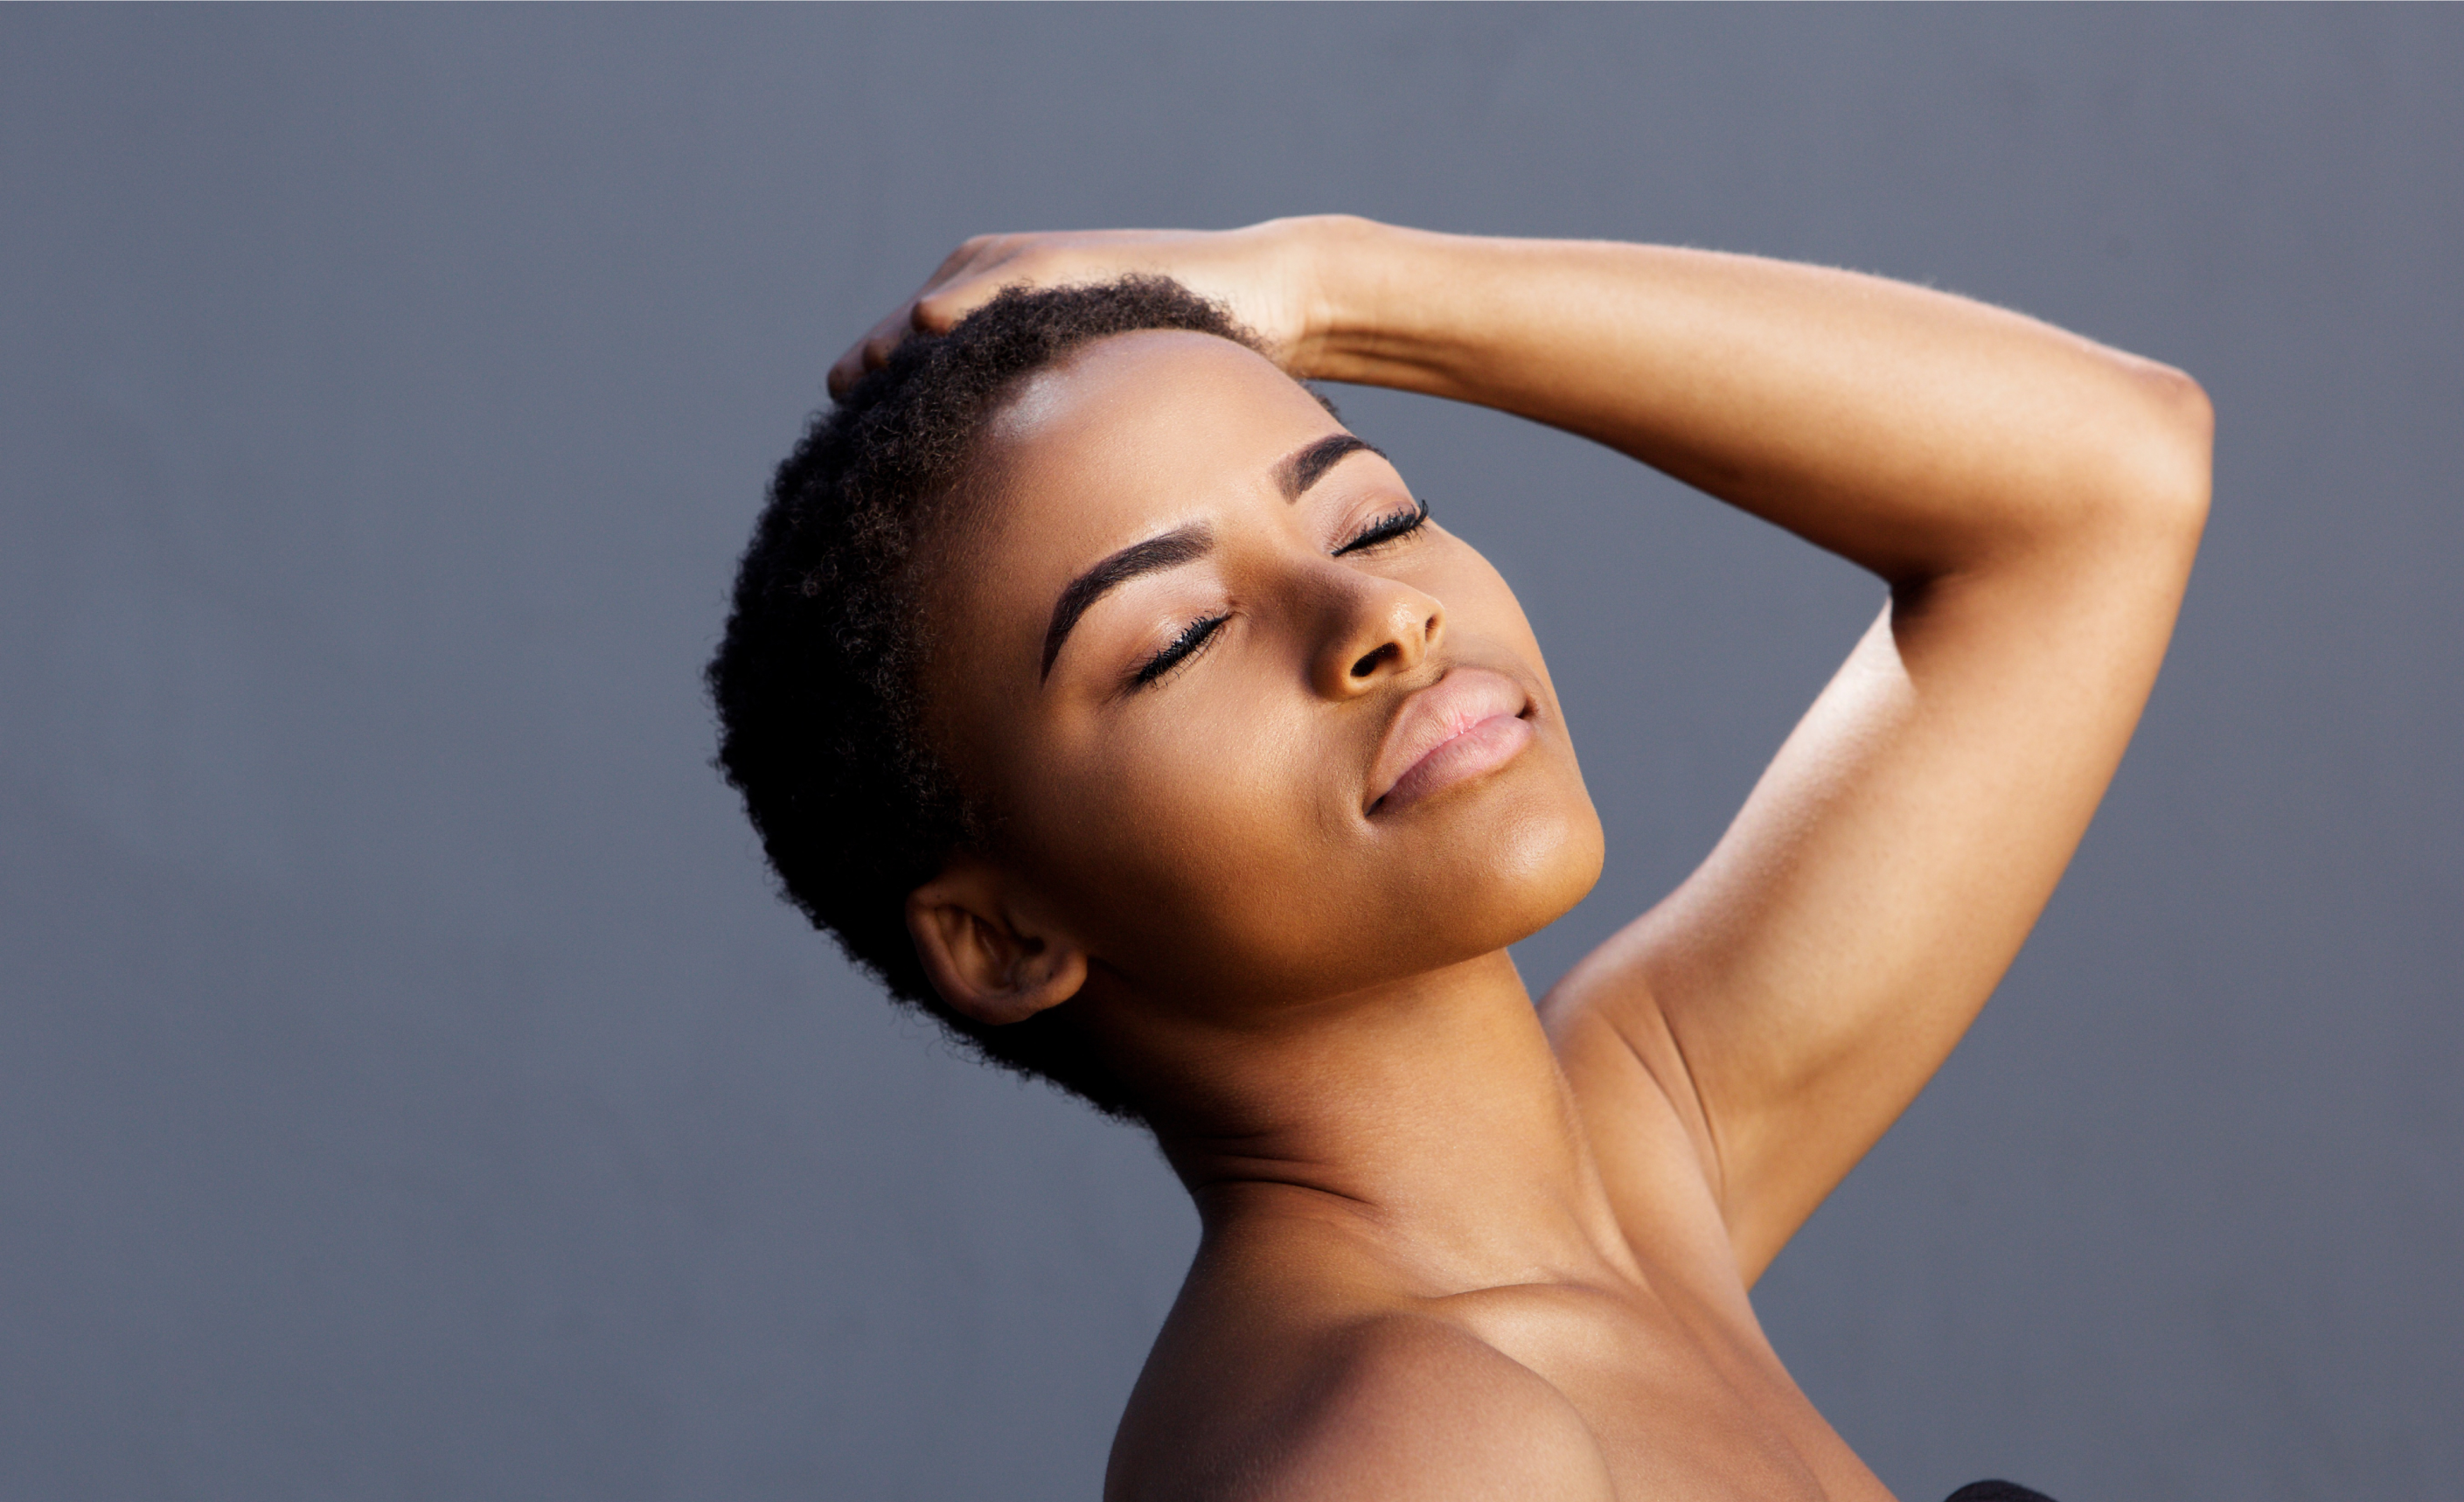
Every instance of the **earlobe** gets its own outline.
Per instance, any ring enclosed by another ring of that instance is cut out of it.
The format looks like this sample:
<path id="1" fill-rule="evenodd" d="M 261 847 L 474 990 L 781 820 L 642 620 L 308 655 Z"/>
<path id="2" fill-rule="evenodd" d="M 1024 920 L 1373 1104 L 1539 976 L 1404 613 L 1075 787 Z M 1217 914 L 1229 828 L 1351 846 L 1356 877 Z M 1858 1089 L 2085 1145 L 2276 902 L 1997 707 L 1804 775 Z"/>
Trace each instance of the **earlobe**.
<path id="1" fill-rule="evenodd" d="M 1085 952 L 1059 935 L 1035 932 L 1021 923 L 1001 897 L 997 876 L 983 867 L 969 863 L 954 867 L 908 895 L 905 917 L 919 959 L 937 991 L 952 1008 L 977 1021 L 997 1026 L 1019 1022 L 1069 999 L 1081 988 L 1089 972 Z"/>

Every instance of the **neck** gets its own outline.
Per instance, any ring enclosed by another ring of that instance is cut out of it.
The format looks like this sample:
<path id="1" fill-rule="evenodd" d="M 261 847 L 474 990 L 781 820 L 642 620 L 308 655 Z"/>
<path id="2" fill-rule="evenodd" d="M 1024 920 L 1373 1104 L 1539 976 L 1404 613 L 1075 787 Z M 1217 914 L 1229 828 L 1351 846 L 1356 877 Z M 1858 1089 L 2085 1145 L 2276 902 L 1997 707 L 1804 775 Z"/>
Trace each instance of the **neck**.
<path id="1" fill-rule="evenodd" d="M 1593 1277 L 1629 1265 L 1562 1072 L 1510 959 L 1502 951 L 1459 965 L 1232 1027 L 1147 1011 L 1129 1043 L 1147 1099 L 1171 1103 L 1151 1115 L 1162 1150 L 1192 1193 L 1209 1240 L 1262 1219 L 1308 1218 L 1364 1237 L 1434 1293 L 1547 1279 Z"/>

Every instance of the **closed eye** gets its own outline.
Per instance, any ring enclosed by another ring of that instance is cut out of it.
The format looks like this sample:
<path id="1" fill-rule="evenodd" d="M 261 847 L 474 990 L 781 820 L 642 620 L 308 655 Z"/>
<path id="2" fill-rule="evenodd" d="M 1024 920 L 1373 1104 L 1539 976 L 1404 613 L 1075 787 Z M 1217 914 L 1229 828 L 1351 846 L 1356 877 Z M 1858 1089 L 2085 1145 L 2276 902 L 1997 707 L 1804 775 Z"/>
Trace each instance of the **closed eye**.
<path id="1" fill-rule="evenodd" d="M 1418 531 L 1429 519 L 1430 512 L 1426 499 L 1416 499 L 1412 507 L 1395 512 L 1376 519 L 1336 550 L 1334 556 L 1341 557 L 1373 548 L 1382 543 L 1395 541 Z"/>
<path id="2" fill-rule="evenodd" d="M 1134 690 L 1151 687 L 1201 650 L 1229 619 L 1228 615 L 1219 615 L 1193 622 L 1169 644 L 1140 666 L 1133 676 L 1130 687 Z"/>

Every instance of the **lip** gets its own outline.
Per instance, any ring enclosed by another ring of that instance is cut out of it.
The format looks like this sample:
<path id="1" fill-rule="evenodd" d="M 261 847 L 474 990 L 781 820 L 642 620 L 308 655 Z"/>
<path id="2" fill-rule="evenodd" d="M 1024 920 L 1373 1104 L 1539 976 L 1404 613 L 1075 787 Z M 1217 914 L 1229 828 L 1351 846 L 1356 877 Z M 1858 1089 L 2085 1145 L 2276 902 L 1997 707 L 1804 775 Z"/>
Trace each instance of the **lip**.
<path id="1" fill-rule="evenodd" d="M 1457 666 L 1434 683 L 1406 696 L 1373 763 L 1369 815 L 1389 814 L 1500 767 L 1529 744 L 1535 734 L 1525 716 L 1530 708 L 1530 696 L 1516 682 L 1491 670 Z"/>

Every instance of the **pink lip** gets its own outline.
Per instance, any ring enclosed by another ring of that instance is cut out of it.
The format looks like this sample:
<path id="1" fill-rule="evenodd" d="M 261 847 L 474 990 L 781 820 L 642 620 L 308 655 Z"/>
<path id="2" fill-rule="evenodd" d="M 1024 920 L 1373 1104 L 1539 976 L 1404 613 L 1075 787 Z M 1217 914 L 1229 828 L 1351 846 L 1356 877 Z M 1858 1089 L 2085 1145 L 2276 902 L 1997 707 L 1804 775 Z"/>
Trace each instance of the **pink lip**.
<path id="1" fill-rule="evenodd" d="M 1521 717 L 1529 707 L 1529 696 L 1509 678 L 1485 669 L 1456 667 L 1434 684 L 1409 696 L 1388 732 L 1373 768 L 1371 814 L 1390 813 L 1446 788 L 1478 777 L 1508 762 L 1534 739 L 1531 725 Z"/>

